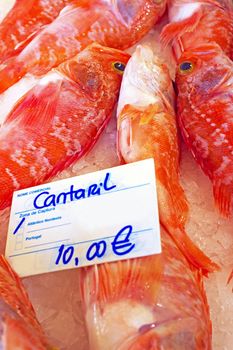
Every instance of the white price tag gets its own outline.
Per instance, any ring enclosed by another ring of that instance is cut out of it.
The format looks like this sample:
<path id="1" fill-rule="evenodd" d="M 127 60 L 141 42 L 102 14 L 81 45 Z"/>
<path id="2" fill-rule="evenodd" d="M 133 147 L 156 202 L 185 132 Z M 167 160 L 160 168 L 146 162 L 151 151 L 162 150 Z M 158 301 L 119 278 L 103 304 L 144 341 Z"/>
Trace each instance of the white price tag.
<path id="1" fill-rule="evenodd" d="M 113 261 L 161 253 L 160 233 L 155 178 L 155 171 L 153 158 L 142 161 L 95 172 L 14 192 L 6 248 L 6 256 L 17 273 L 21 276 L 26 276 Z"/>

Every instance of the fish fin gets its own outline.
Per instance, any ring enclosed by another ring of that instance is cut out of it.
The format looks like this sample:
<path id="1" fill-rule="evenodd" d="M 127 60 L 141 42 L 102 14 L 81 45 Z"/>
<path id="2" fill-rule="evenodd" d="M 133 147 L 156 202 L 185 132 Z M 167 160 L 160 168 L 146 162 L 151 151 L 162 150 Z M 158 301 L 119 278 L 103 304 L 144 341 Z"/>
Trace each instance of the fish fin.
<path id="1" fill-rule="evenodd" d="M 180 250 L 189 262 L 189 263 L 202 272 L 203 275 L 208 276 L 209 273 L 217 271 L 220 269 L 218 265 L 214 262 L 197 247 L 192 241 L 187 234 L 184 229 L 180 228 L 176 228 L 170 229 L 166 228 L 168 232 Z"/>
<path id="2" fill-rule="evenodd" d="M 221 183 L 221 180 L 214 180 L 213 183 L 213 192 L 216 205 L 217 205 L 220 212 L 224 217 L 229 217 L 231 213 L 232 201 L 232 184 L 228 185 Z"/>
<path id="3" fill-rule="evenodd" d="M 118 139 L 117 144 L 118 152 L 121 160 L 122 153 L 120 148 L 122 147 L 129 150 L 132 145 L 134 134 L 133 136 L 133 131 L 132 122 L 136 119 L 138 119 L 138 125 L 141 126 L 149 124 L 153 117 L 161 111 L 161 107 L 157 104 L 153 104 L 149 105 L 145 108 L 135 107 L 127 103 L 123 108 L 118 117 L 117 121 Z M 120 146 L 121 144 L 120 139 L 124 140 L 124 145 Z M 122 128 L 123 123 L 126 125 Z M 124 134 L 122 138 L 122 133 Z"/>
<path id="4" fill-rule="evenodd" d="M 97 302 L 101 305 L 110 302 L 118 301 L 122 299 L 130 297 L 132 299 L 139 300 L 143 297 L 144 300 L 150 302 L 152 298 L 153 302 L 160 286 L 160 282 L 163 270 L 162 258 L 160 254 L 157 254 L 141 258 L 124 260 L 115 262 L 96 265 L 90 268 L 82 269 L 81 274 L 81 291 L 82 297 L 87 308 L 92 304 Z"/>
<path id="5" fill-rule="evenodd" d="M 10 350 L 21 349 L 31 349 L 44 350 L 48 350 L 47 344 L 34 333 L 31 327 L 21 320 L 8 317 L 5 317 L 3 324 L 3 331 L 2 340 L 4 345 L 4 349 Z"/>
<path id="6" fill-rule="evenodd" d="M 7 304 L 25 320 L 32 324 L 35 328 L 40 329 L 39 321 L 38 323 L 35 312 L 33 307 L 30 301 L 27 293 L 19 277 L 13 270 L 3 255 L 0 255 L 0 296 L 5 302 Z"/>
<path id="7" fill-rule="evenodd" d="M 170 183 L 169 180 L 167 183 L 168 189 L 171 199 L 172 203 L 171 204 L 176 215 L 177 220 L 179 224 L 179 226 L 184 226 L 188 218 L 189 212 L 189 204 L 184 191 L 179 182 L 179 181 L 178 177 L 175 182 Z"/>
<path id="8" fill-rule="evenodd" d="M 46 133 L 50 126 L 55 114 L 62 78 L 61 80 L 54 82 L 50 82 L 43 86 L 43 85 L 38 84 L 34 87 L 21 98 L 16 104 L 8 115 L 3 125 L 8 124 L 12 122 L 16 122 L 19 127 L 23 128 L 25 127 L 31 129 L 37 133 L 42 134 Z"/>
<path id="9" fill-rule="evenodd" d="M 168 44 L 179 38 L 187 32 L 191 32 L 194 31 L 198 24 L 202 15 L 202 11 L 197 11 L 190 17 L 181 21 L 167 24 L 163 29 L 160 35 L 160 40 L 162 44 L 165 48 Z"/>
<path id="10" fill-rule="evenodd" d="M 161 106 L 154 104 L 145 108 L 141 108 L 130 105 L 125 105 L 118 117 L 118 151 L 120 159 L 125 157 L 126 162 L 131 159 L 131 154 L 133 160 L 139 160 L 139 158 L 153 157 L 155 155 L 153 150 L 148 149 L 140 154 L 138 150 L 142 144 L 142 147 L 146 148 L 144 140 L 141 141 L 136 148 L 136 156 L 134 153 L 134 147 L 132 147 L 134 134 L 134 129 L 132 125 L 132 120 L 137 119 L 137 127 L 156 122 L 155 123 L 157 136 L 154 136 L 153 141 L 155 143 L 157 137 L 161 149 L 169 154 L 174 151 L 175 155 L 173 153 L 167 163 L 166 166 L 159 166 L 159 161 L 156 170 L 156 176 L 166 189 L 166 193 L 168 193 L 167 202 L 169 201 L 169 206 L 171 207 L 178 225 L 184 225 L 188 217 L 189 207 L 184 191 L 179 183 L 178 172 L 178 157 L 176 157 L 179 151 L 177 144 L 175 118 L 169 127 L 166 124 L 166 131 L 163 123 L 161 123 L 162 118 L 168 118 L 169 122 L 171 119 L 171 115 L 161 112 Z M 170 134 L 173 134 L 173 140 L 171 140 Z"/>

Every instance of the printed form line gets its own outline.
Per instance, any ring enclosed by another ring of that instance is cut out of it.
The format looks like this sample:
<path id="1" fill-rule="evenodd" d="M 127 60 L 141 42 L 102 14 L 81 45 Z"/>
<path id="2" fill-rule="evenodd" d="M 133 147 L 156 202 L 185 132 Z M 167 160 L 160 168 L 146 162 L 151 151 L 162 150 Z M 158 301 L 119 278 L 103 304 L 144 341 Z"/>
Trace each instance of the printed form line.
<path id="1" fill-rule="evenodd" d="M 42 246 L 48 244 L 49 245 L 50 244 L 62 242 L 68 241 L 71 239 L 63 239 L 65 240 L 52 241 L 52 242 L 37 244 L 38 245 L 33 245 L 25 247 L 25 249 L 28 249 L 34 247 Z"/>
<path id="2" fill-rule="evenodd" d="M 54 247 L 46 248 L 29 252 L 16 254 L 10 255 L 9 254 L 9 258 L 19 256 L 31 254 L 43 251 L 46 251 L 56 249 L 60 247 L 61 246 L 56 246 Z M 96 239 L 85 241 L 80 242 L 72 243 L 72 245 L 82 244 L 83 243 L 94 242 L 98 242 L 99 240 L 108 239 L 115 237 L 115 235 L 114 235 L 106 237 L 97 239 Z M 149 229 L 145 229 L 132 232 L 134 235 L 142 232 L 149 231 L 153 230 L 153 228 L 147 228 Z M 58 242 L 57 240 L 56 243 Z M 125 235 L 127 235 L 126 233 Z"/>
<path id="3" fill-rule="evenodd" d="M 28 233 L 40 231 L 44 230 L 48 230 L 49 229 L 58 227 L 63 226 L 71 225 L 71 223 L 64 223 L 66 224 L 54 225 L 56 226 L 51 226 L 44 228 L 32 230 L 27 232 Z"/>
<path id="4" fill-rule="evenodd" d="M 99 195 L 92 196 L 72 201 L 75 202 L 82 200 L 93 198 L 99 197 L 103 195 L 110 194 L 117 192 L 125 191 L 126 190 L 130 190 L 136 188 L 147 186 L 151 184 L 152 183 L 143 183 L 145 184 L 141 184 L 133 186 L 120 189 L 103 193 Z M 16 212 L 15 215 L 37 210 L 41 210 L 39 209 L 32 208 L 34 209 L 23 210 L 25 211 Z M 57 205 L 61 205 L 64 203 L 60 203 Z M 68 202 L 66 203 L 70 203 L 72 202 Z M 43 207 L 42 209 L 44 209 Z"/>

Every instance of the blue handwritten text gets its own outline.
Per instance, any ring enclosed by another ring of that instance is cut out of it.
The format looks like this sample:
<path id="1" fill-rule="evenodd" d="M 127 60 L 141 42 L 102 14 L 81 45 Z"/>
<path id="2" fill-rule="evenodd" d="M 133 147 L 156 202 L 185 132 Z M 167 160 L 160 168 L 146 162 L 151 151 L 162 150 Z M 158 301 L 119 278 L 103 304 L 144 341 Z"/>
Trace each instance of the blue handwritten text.
<path id="1" fill-rule="evenodd" d="M 130 242 L 130 237 L 134 228 L 130 224 L 122 228 L 116 235 L 111 243 L 110 247 L 112 248 L 112 252 L 116 255 L 120 256 L 124 256 L 130 253 L 134 249 L 135 245 L 134 243 Z M 102 239 L 91 244 L 88 248 L 85 255 L 85 259 L 88 261 L 93 261 L 94 264 L 96 260 L 105 256 L 108 250 L 108 246 L 106 240 Z M 80 265 L 79 264 L 79 257 L 74 257 L 74 245 L 66 246 L 63 243 L 58 250 L 58 255 L 55 262 L 56 266 L 60 263 L 66 265 L 71 262 L 76 266 Z"/>

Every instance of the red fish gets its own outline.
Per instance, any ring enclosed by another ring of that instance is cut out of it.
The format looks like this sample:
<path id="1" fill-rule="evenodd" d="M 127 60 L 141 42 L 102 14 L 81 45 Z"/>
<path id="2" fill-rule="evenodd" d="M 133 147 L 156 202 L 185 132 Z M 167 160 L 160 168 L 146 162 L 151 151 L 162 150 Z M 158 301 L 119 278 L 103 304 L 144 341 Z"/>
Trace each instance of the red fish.
<path id="1" fill-rule="evenodd" d="M 128 63 L 125 71 L 121 88 L 118 109 L 118 147 L 121 158 L 127 163 L 133 162 L 148 158 L 154 158 L 156 170 L 156 178 L 158 198 L 160 221 L 172 235 L 178 246 L 190 262 L 206 274 L 211 271 L 215 270 L 216 265 L 209 260 L 193 243 L 189 238 L 184 229 L 188 214 L 189 206 L 183 189 L 181 186 L 179 176 L 179 151 L 176 118 L 173 106 L 174 93 L 172 83 L 167 66 L 161 60 L 153 51 L 150 46 L 138 46 Z"/>
<path id="2" fill-rule="evenodd" d="M 173 40 L 175 54 L 178 59 L 182 52 L 188 48 L 199 46 L 206 43 L 215 42 L 224 50 L 226 54 L 233 58 L 233 6 L 231 0 L 169 0 L 169 18 L 170 22 L 163 30 L 161 36 L 163 42 L 166 44 Z"/>
<path id="3" fill-rule="evenodd" d="M 34 350 L 32 349 L 41 350 L 53 349 L 48 344 L 42 329 L 36 317 L 35 312 L 27 294 L 18 276 L 12 269 L 3 256 L 0 256 L 0 336 L 1 334 L 0 345 L 1 349 L 6 350 Z"/>
<path id="4" fill-rule="evenodd" d="M 129 58 L 128 54 L 114 49 L 106 48 L 96 44 L 92 44 L 72 59 L 65 62 L 47 75 L 20 100 L 8 116 L 0 131 L 0 209 L 3 209 L 10 204 L 13 191 L 42 183 L 59 172 L 66 168 L 83 155 L 93 146 L 107 123 L 117 100 L 124 68 Z"/>
<path id="5" fill-rule="evenodd" d="M 162 228 L 161 232 L 162 246 L 162 254 L 98 265 L 81 270 L 81 287 L 84 310 L 91 350 L 203 350 L 211 350 L 211 322 L 209 316 L 209 310 L 202 282 L 202 277 L 198 271 L 192 269 L 182 254 L 166 231 Z"/>
<path id="6" fill-rule="evenodd" d="M 75 55 L 92 42 L 97 42 L 103 45 L 120 49 L 124 49 L 129 47 L 142 38 L 152 27 L 165 10 L 166 0 L 157 1 L 149 0 L 132 1 L 120 0 L 115 1 L 110 0 L 106 1 L 101 1 L 87 2 L 88 5 L 80 7 L 76 5 L 65 7 L 58 17 L 49 25 L 45 28 L 15 57 L 6 60 L 0 69 L 0 94 L 19 80 L 23 76 L 29 72 L 36 75 L 41 75 L 47 72 L 53 67 L 70 58 Z"/>
<path id="7" fill-rule="evenodd" d="M 62 9 L 68 4 L 74 2 L 71 0 L 54 0 L 49 2 L 46 0 L 16 0 L 14 6 L 0 24 L 0 61 L 2 62 L 6 59 L 14 55 L 23 49 L 41 29 L 44 26 L 52 22 L 59 14 Z"/>
<path id="8" fill-rule="evenodd" d="M 185 142 L 200 166 L 213 183 L 213 190 L 215 201 L 221 213 L 228 217 L 232 211 L 233 187 L 233 63 L 222 51 L 219 46 L 209 44 L 184 52 L 179 60 L 176 77 L 176 82 L 178 93 L 177 101 L 178 105 L 178 117 L 180 126 Z"/>

